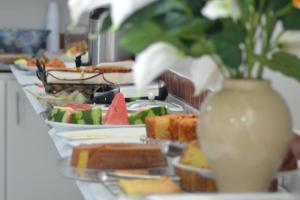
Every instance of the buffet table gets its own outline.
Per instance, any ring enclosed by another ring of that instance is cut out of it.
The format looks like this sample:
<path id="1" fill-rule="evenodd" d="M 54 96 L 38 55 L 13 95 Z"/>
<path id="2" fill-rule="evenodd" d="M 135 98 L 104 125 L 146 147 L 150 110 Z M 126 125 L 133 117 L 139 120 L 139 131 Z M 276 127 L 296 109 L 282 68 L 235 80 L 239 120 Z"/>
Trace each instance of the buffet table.
<path id="1" fill-rule="evenodd" d="M 163 199 L 165 200 L 170 199 L 174 200 L 203 199 L 211 200 L 226 199 L 295 199 L 299 199 L 300 196 L 296 194 L 292 195 L 288 193 L 269 193 L 267 194 L 233 194 L 222 195 L 210 194 L 199 194 L 177 195 L 153 196 L 144 198 L 144 199 L 155 200 Z M 28 88 L 38 93 L 44 93 L 43 89 L 38 87 L 36 84 L 40 82 L 35 75 L 22 71 L 14 66 L 11 66 L 11 69 L 18 82 L 22 87 L 27 97 L 35 111 L 37 115 L 40 115 L 45 118 L 46 106 L 41 103 L 35 96 L 28 92 Z M 105 200 L 124 199 L 132 199 L 127 197 L 117 197 L 112 194 L 105 186 L 99 183 L 93 183 L 78 181 L 75 180 L 77 185 L 85 199 L 90 200 L 97 200 L 101 199 Z M 66 143 L 62 138 L 56 135 L 57 131 L 51 127 L 51 129 L 48 134 L 54 143 L 61 158 L 68 157 L 71 155 L 71 146 Z M 186 104 L 184 109 L 192 111 L 194 109 Z M 300 169 L 296 172 L 300 182 Z M 298 165 L 300 164 L 298 161 Z"/>

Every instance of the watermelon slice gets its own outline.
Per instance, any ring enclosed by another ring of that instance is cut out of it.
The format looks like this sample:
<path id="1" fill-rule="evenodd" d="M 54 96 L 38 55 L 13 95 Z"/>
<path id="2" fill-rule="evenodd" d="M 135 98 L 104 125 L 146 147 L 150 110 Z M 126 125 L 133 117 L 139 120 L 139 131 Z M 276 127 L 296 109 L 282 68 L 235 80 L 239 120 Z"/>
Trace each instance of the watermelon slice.
<path id="1" fill-rule="evenodd" d="M 72 123 L 77 124 L 101 124 L 102 116 L 102 111 L 100 107 L 95 107 L 89 110 L 77 110 L 72 116 Z"/>
<path id="2" fill-rule="evenodd" d="M 146 117 L 151 116 L 162 116 L 168 114 L 166 107 L 161 106 L 163 107 L 155 107 L 144 110 L 133 114 L 128 117 L 129 123 L 132 124 L 145 124 L 145 121 Z"/>
<path id="3" fill-rule="evenodd" d="M 75 104 L 67 103 L 62 106 L 67 107 L 74 109 L 75 110 L 88 110 L 92 109 L 92 106 L 87 104 Z"/>
<path id="4" fill-rule="evenodd" d="M 103 124 L 123 125 L 125 125 L 129 124 L 128 119 L 128 115 L 126 107 L 125 100 L 123 93 L 119 93 L 117 94 L 116 94 L 106 114 L 103 119 Z"/>
<path id="5" fill-rule="evenodd" d="M 49 114 L 48 119 L 50 121 L 66 123 L 71 123 L 71 117 L 75 111 L 74 110 L 74 109 L 68 107 L 64 107 L 54 106 L 51 110 Z"/>

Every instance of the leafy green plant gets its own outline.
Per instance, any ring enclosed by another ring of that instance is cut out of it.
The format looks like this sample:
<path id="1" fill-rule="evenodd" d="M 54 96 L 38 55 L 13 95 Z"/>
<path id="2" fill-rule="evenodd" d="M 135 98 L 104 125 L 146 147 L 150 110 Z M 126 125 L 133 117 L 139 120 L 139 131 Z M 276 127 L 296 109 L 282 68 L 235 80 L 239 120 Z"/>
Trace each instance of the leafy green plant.
<path id="1" fill-rule="evenodd" d="M 82 13 L 103 6 L 109 6 L 110 10 L 103 21 L 100 31 L 116 31 L 120 29 L 125 29 L 125 33 L 120 42 L 121 46 L 136 55 L 136 61 L 133 67 L 136 86 L 141 89 L 149 83 L 167 68 L 190 67 L 192 77 L 197 93 L 206 88 L 212 83 L 219 79 L 221 73 L 225 78 L 242 79 L 262 79 L 265 67 L 277 71 L 300 81 L 300 59 L 290 52 L 300 52 L 300 38 L 294 31 L 300 29 L 300 0 L 121 0 L 69 0 L 72 22 L 72 26 L 76 23 Z"/>
<path id="2" fill-rule="evenodd" d="M 267 67 L 273 70 L 279 71 L 286 75 L 294 78 L 300 81 L 300 60 L 295 56 L 286 52 L 281 51 L 278 41 L 284 30 L 295 30 L 300 29 L 300 11 L 296 6 L 298 1 L 278 0 L 235 0 L 228 3 L 235 3 L 238 7 L 240 14 L 236 19 L 228 17 L 223 18 L 211 19 L 201 13 L 209 1 L 201 0 L 161 0 L 153 3 L 139 10 L 129 17 L 121 26 L 128 31 L 123 37 L 120 44 L 134 54 L 138 54 L 144 50 L 150 45 L 156 42 L 165 42 L 172 45 L 185 55 L 193 57 L 200 57 L 204 55 L 210 55 L 222 70 L 225 76 L 232 78 L 261 79 L 264 67 Z M 273 33 L 278 22 L 282 23 L 283 28 L 278 34 Z"/>

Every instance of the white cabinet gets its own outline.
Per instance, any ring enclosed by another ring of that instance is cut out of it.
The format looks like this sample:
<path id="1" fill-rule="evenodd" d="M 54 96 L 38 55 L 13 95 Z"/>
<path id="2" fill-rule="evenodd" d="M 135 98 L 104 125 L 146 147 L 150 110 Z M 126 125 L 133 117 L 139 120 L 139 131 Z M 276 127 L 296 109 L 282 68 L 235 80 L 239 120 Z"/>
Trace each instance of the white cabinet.
<path id="1" fill-rule="evenodd" d="M 5 198 L 5 98 L 3 98 L 5 94 L 5 81 L 1 80 L 0 81 L 0 200 L 4 200 Z"/>
<path id="2" fill-rule="evenodd" d="M 5 106 L 6 114 L 6 127 L 3 135 L 1 126 L 0 145 L 0 174 L 1 176 L 0 181 L 6 180 L 5 187 L 2 187 L 3 182 L 0 182 L 0 200 L 2 197 L 1 195 L 6 193 L 4 200 L 63 200 L 70 199 L 75 200 L 83 199 L 74 181 L 68 180 L 60 176 L 57 171 L 56 163 L 59 156 L 51 139 L 47 133 L 49 129 L 40 116 L 36 114 L 18 83 L 14 80 L 7 80 L 5 83 L 6 92 L 2 94 L 2 83 L 0 80 L 0 109 Z M 7 148 L 5 149 L 6 155 L 5 179 L 2 178 L 2 155 L 3 146 Z M 6 104 L 2 105 L 3 95 L 6 97 Z M 6 134 L 6 140 L 2 140 L 2 136 Z M 6 145 L 2 145 L 3 141 L 5 141 Z M 3 188 L 6 188 L 6 192 L 3 192 Z"/>

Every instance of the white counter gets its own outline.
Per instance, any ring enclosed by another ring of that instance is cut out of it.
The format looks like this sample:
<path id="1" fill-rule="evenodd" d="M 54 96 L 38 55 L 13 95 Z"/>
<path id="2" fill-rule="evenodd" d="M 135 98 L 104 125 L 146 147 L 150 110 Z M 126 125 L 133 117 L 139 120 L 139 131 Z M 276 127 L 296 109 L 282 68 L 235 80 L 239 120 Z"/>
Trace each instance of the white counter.
<path id="1" fill-rule="evenodd" d="M 214 194 L 205 194 L 201 194 L 183 195 L 179 195 L 173 196 L 171 195 L 147 197 L 142 199 L 157 200 L 190 200 L 194 199 L 219 200 L 235 199 L 260 200 L 258 199 L 267 200 L 276 199 L 280 200 L 295 199 L 300 199 L 300 195 L 292 195 L 287 193 L 259 194 L 232 194 L 228 195 Z M 77 181 L 76 183 L 81 192 L 85 199 L 90 200 L 106 200 L 125 199 L 129 198 L 119 197 L 119 198 L 112 195 L 102 184 L 98 183 L 92 183 Z M 71 152 L 71 147 L 60 137 L 56 136 L 56 129 L 52 129 L 48 132 L 55 145 L 61 157 L 66 157 L 70 156 Z M 25 87 L 25 86 L 34 85 L 37 81 L 35 75 L 31 75 L 27 73 L 22 72 L 13 66 L 11 66 L 12 71 L 21 85 Z M 46 108 L 32 95 L 27 92 L 23 89 L 37 114 L 42 114 Z M 37 87 L 37 92 L 40 92 Z"/>

